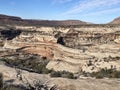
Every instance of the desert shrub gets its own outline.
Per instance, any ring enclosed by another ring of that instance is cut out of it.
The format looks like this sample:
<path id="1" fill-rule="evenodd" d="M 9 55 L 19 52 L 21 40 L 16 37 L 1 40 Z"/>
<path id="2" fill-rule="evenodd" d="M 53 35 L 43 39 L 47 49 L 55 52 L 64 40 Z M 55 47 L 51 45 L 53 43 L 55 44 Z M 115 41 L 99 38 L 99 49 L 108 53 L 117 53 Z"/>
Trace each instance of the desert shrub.
<path id="1" fill-rule="evenodd" d="M 105 78 L 103 77 L 112 78 L 120 78 L 120 71 L 118 71 L 114 69 L 101 69 L 100 71 L 91 73 L 90 76 L 98 78 Z"/>
<path id="2" fill-rule="evenodd" d="M 102 73 L 98 73 L 97 71 L 97 73 L 93 72 L 91 75 L 92 77 L 96 77 L 98 79 L 102 79 L 104 77 Z"/>
<path id="3" fill-rule="evenodd" d="M 73 73 L 68 72 L 64 71 L 62 73 L 62 77 L 67 78 L 71 78 L 71 79 L 75 78 L 73 74 Z"/>
<path id="4" fill-rule="evenodd" d="M 0 90 L 26 90 L 28 89 L 22 86 L 9 85 L 6 86 Z"/>
<path id="5" fill-rule="evenodd" d="M 47 59 L 41 60 L 39 60 L 35 58 L 29 58 L 27 59 L 16 59 L 18 60 L 4 59 L 4 60 L 6 63 L 6 65 L 13 67 L 19 68 L 25 70 L 32 72 L 34 72 L 42 74 L 42 73 L 47 74 L 51 72 L 51 70 L 47 69 L 46 66 L 47 65 L 49 61 Z"/>
<path id="6" fill-rule="evenodd" d="M 93 65 L 91 60 L 90 59 L 87 65 L 89 66 Z"/>
<path id="7" fill-rule="evenodd" d="M 76 79 L 76 77 L 74 77 L 74 74 L 66 71 L 52 71 L 50 74 L 51 77 L 60 77 L 72 79 Z"/>
<path id="8" fill-rule="evenodd" d="M 8 65 L 12 67 L 15 67 L 20 69 L 29 71 L 30 72 L 35 72 L 41 74 L 49 74 L 50 72 L 50 76 L 53 77 L 61 77 L 65 78 L 76 79 L 76 77 L 74 77 L 73 73 L 72 73 L 65 71 L 56 71 L 47 69 L 46 66 L 47 65 L 49 61 L 47 59 L 41 60 L 37 60 L 34 58 L 28 58 L 30 59 L 26 59 L 20 60 L 22 59 L 13 60 L 7 59 L 3 60 L 7 63 L 5 64 Z"/>
<path id="9" fill-rule="evenodd" d="M 3 76 L 1 72 L 0 75 L 0 90 L 3 86 Z"/>
<path id="10" fill-rule="evenodd" d="M 59 38 L 60 37 L 62 32 L 59 31 L 58 33 L 57 31 L 57 35 L 56 33 L 54 37 L 57 38 Z"/>
<path id="11" fill-rule="evenodd" d="M 87 74 L 90 74 L 84 71 L 80 73 L 82 74 L 81 75 L 85 76 L 83 77 L 88 77 L 89 75 Z"/>
<path id="12" fill-rule="evenodd" d="M 51 77 L 61 77 L 61 75 L 60 71 L 52 71 L 50 74 Z"/>

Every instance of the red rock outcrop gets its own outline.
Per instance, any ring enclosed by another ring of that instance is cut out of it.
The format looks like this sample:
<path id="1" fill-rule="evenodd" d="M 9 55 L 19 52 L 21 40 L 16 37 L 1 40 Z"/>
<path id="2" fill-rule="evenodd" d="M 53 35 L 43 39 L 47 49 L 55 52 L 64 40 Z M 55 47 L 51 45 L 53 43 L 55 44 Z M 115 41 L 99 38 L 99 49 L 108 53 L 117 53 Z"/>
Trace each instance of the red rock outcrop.
<path id="1" fill-rule="evenodd" d="M 119 17 L 117 18 L 116 18 L 111 22 L 109 23 L 112 24 L 120 24 L 120 17 Z"/>

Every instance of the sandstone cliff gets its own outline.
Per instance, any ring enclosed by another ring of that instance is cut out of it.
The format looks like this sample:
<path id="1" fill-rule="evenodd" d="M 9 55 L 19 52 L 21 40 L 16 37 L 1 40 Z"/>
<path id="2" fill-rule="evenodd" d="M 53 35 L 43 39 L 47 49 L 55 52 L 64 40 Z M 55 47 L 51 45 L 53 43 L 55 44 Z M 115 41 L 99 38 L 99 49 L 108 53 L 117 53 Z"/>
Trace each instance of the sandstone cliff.
<path id="1" fill-rule="evenodd" d="M 49 59 L 50 59 L 50 61 L 47 66 L 48 69 L 53 69 L 56 71 L 63 71 L 63 70 L 75 73 L 82 72 L 82 71 L 91 72 L 98 71 L 103 68 L 108 68 L 108 70 L 112 66 L 118 70 L 120 70 L 120 65 L 119 58 L 115 58 L 120 56 L 120 48 L 119 41 L 120 35 L 119 26 L 109 27 L 111 26 L 87 26 L 70 28 L 68 27 L 57 27 L 59 28 L 51 27 L 31 27 L 33 26 L 27 27 L 19 26 L 15 26 L 13 30 L 5 30 L 7 31 L 2 30 L 1 33 L 4 37 L 5 39 L 3 46 L 3 48 L 9 50 L 9 49 L 18 52 L 22 51 L 27 53 L 36 54 L 40 55 Z M 10 34 L 15 34 L 15 36 L 11 38 Z M 92 65 L 88 66 L 91 61 Z M 2 33 L 3 31 L 6 33 Z M 114 60 L 111 59 L 114 58 Z"/>

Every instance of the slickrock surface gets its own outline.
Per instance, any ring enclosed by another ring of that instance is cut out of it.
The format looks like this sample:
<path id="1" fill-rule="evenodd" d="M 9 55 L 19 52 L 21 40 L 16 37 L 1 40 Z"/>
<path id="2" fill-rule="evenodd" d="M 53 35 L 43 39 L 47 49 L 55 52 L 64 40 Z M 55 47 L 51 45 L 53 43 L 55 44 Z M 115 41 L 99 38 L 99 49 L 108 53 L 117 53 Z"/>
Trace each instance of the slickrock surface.
<path id="1" fill-rule="evenodd" d="M 23 81 L 20 81 L 17 77 L 17 73 L 15 68 L 11 68 L 3 65 L 0 65 L 0 72 L 2 72 L 4 77 L 4 80 L 7 81 L 13 80 L 13 84 L 24 84 L 24 85 L 29 82 L 31 85 L 34 84 L 35 80 L 37 83 L 37 81 L 41 81 L 43 84 L 47 84 L 50 88 L 51 87 L 55 85 L 57 86 L 58 90 L 119 90 L 120 88 L 120 80 L 118 79 L 98 79 L 86 78 L 82 79 L 84 78 L 80 78 L 76 80 L 72 79 L 58 78 L 51 78 L 47 75 L 43 74 L 31 73 L 23 70 L 21 71 L 22 73 L 23 78 L 24 76 Z"/>

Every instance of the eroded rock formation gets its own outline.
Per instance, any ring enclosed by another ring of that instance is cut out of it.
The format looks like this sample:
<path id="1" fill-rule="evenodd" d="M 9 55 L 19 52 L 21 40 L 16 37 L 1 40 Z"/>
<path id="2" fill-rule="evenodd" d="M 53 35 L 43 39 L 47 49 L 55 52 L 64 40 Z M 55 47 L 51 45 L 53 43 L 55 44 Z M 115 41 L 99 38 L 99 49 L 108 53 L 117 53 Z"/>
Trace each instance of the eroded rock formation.
<path id="1" fill-rule="evenodd" d="M 21 33 L 14 33 L 15 37 L 10 39 L 3 37 L 4 42 L 3 43 L 3 48 L 2 48 L 4 51 L 7 50 L 6 54 L 2 52 L 1 56 L 7 55 L 8 51 L 14 50 L 14 52 L 23 52 L 27 53 L 40 55 L 50 60 L 50 61 L 47 66 L 48 69 L 53 69 L 56 71 L 63 71 L 63 70 L 75 73 L 78 73 L 82 71 L 91 72 L 100 70 L 102 68 L 111 68 L 111 65 L 119 70 L 120 70 L 120 64 L 119 60 L 120 54 L 120 43 L 119 45 L 120 31 L 119 26 L 91 26 L 71 27 L 73 28 L 65 27 L 57 27 L 59 28 L 53 27 L 35 27 L 29 26 L 25 27 L 21 26 L 15 26 L 13 30 L 11 31 L 14 32 L 18 31 Z M 117 58 L 113 60 L 112 61 L 110 57 L 115 58 Z M 4 36 L 1 30 L 1 37 Z M 88 64 L 91 62 L 93 64 Z M 107 61 L 104 59 L 107 58 Z"/>

